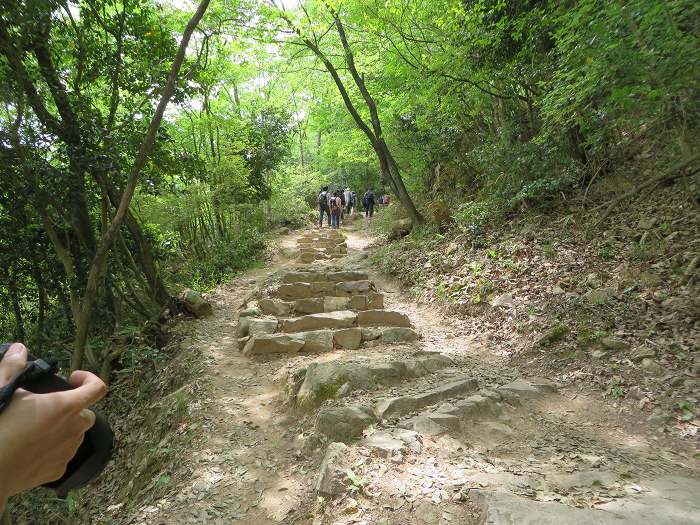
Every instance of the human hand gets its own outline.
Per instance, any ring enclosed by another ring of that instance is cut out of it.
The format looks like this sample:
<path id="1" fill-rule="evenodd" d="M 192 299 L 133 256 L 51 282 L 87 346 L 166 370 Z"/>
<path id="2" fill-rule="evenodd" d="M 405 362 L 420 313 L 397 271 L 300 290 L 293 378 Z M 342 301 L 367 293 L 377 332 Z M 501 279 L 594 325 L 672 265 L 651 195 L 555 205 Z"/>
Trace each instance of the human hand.
<path id="1" fill-rule="evenodd" d="M 96 375 L 83 371 L 75 371 L 68 381 L 74 388 L 70 390 L 45 394 L 34 394 L 21 389 L 16 391 L 10 403 L 0 416 L 0 513 L 10 496 L 62 477 L 70 460 L 74 455 L 82 442 L 85 432 L 92 427 L 95 421 L 95 414 L 87 408 L 101 399 L 107 393 L 106 385 Z M 13 377 L 24 369 L 27 359 L 27 348 L 17 342 L 11 346 L 0 363 L 0 386 L 7 384 Z"/>

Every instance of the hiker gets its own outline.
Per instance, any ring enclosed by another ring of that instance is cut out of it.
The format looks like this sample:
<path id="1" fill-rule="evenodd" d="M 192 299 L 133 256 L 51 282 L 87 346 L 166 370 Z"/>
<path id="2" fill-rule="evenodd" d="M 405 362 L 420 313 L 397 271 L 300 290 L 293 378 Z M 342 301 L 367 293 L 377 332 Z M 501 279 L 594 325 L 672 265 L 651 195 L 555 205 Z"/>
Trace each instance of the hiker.
<path id="1" fill-rule="evenodd" d="M 383 203 L 385 207 L 389 205 L 390 201 L 390 196 L 387 194 L 386 193 L 383 197 Z"/>
<path id="2" fill-rule="evenodd" d="M 375 195 L 372 189 L 368 189 L 363 198 L 363 202 L 365 210 L 365 216 L 368 220 L 373 216 L 375 203 Z"/>
<path id="3" fill-rule="evenodd" d="M 357 207 L 357 195 L 355 191 L 352 191 L 351 194 L 351 213 L 353 213 L 356 211 Z"/>
<path id="4" fill-rule="evenodd" d="M 318 197 L 319 213 L 319 227 L 322 228 L 323 227 L 323 223 L 324 213 L 328 219 L 328 225 L 331 226 L 331 215 L 329 205 L 330 198 L 328 190 L 328 186 L 322 187 Z"/>
<path id="5" fill-rule="evenodd" d="M 330 199 L 329 208 L 330 208 L 331 224 L 332 227 L 337 229 L 340 225 L 341 201 L 340 197 L 337 190 Z"/>
<path id="6" fill-rule="evenodd" d="M 20 389 L 14 392 L 9 403 L 0 415 L 0 515 L 2 515 L 8 498 L 18 493 L 61 478 L 83 440 L 84 434 L 95 424 L 95 414 L 88 408 L 105 396 L 107 388 L 103 381 L 91 373 L 84 371 L 76 371 L 71 374 L 69 381 L 74 388 L 67 391 L 37 394 Z M 25 370 L 28 354 L 27 348 L 22 343 L 14 343 L 9 348 L 0 362 L 0 387 L 5 386 Z"/>
<path id="7" fill-rule="evenodd" d="M 352 193 L 350 189 L 351 188 L 346 188 L 344 192 L 345 202 L 345 212 L 349 215 L 351 214 L 352 206 Z"/>
<path id="8" fill-rule="evenodd" d="M 340 222 L 344 221 L 345 208 L 346 204 L 345 193 L 341 190 L 339 189 L 336 193 L 340 199 L 341 200 L 340 213 Z"/>

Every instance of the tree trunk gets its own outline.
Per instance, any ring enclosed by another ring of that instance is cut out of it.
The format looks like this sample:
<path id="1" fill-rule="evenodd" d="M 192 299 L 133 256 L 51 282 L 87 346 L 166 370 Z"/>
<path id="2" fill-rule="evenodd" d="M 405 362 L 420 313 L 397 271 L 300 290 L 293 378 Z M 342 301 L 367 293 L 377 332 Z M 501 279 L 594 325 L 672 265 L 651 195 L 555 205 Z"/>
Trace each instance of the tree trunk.
<path id="1" fill-rule="evenodd" d="M 142 170 L 145 165 L 155 143 L 156 135 L 161 123 L 164 112 L 176 87 L 179 71 L 184 60 L 187 47 L 192 34 L 208 7 L 210 0 L 201 0 L 197 10 L 188 23 L 183 35 L 160 99 L 145 136 L 139 148 L 114 217 L 100 240 L 90 267 L 84 294 L 80 306 L 80 314 L 75 320 L 77 330 L 75 344 L 71 361 L 71 369 L 76 370 L 81 366 L 84 354 L 90 322 L 97 296 L 98 286 L 102 279 L 108 255 L 116 238 L 118 231 L 126 216 Z"/>

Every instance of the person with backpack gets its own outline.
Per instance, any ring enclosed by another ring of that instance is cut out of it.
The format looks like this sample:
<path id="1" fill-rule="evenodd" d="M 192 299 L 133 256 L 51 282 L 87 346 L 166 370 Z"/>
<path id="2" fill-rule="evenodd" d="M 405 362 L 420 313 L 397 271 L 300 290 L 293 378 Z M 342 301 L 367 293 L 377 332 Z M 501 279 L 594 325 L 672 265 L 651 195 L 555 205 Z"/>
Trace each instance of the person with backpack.
<path id="1" fill-rule="evenodd" d="M 328 219 L 328 225 L 331 226 L 331 214 L 329 204 L 330 198 L 328 190 L 328 186 L 322 187 L 318 197 L 319 213 L 319 227 L 322 228 L 323 227 L 323 223 L 324 213 Z"/>
<path id="2" fill-rule="evenodd" d="M 364 196 L 363 201 L 365 209 L 365 216 L 368 220 L 373 216 L 375 203 L 375 195 L 372 189 L 368 189 Z"/>
<path id="3" fill-rule="evenodd" d="M 330 199 L 329 208 L 330 206 L 331 226 L 334 228 L 338 229 L 340 225 L 341 201 L 337 190 Z"/>
<path id="4" fill-rule="evenodd" d="M 355 212 L 357 208 L 357 195 L 355 191 L 351 191 L 351 213 Z"/>

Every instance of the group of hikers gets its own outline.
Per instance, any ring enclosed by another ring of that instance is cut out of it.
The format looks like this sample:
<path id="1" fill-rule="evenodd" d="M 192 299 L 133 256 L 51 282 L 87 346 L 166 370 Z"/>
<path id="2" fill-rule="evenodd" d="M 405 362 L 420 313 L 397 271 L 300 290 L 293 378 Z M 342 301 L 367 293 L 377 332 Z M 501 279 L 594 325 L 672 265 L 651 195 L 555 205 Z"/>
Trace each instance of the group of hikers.
<path id="1" fill-rule="evenodd" d="M 349 189 L 330 191 L 328 186 L 322 187 L 318 197 L 319 213 L 319 227 L 323 227 L 324 216 L 327 216 L 327 224 L 333 228 L 339 228 L 346 215 L 350 216 L 356 212 L 358 204 L 356 192 Z M 365 215 L 368 220 L 373 216 L 375 204 L 384 205 L 389 205 L 389 195 L 384 195 L 377 198 L 373 190 L 369 188 L 365 193 L 362 199 L 362 203 Z"/>

